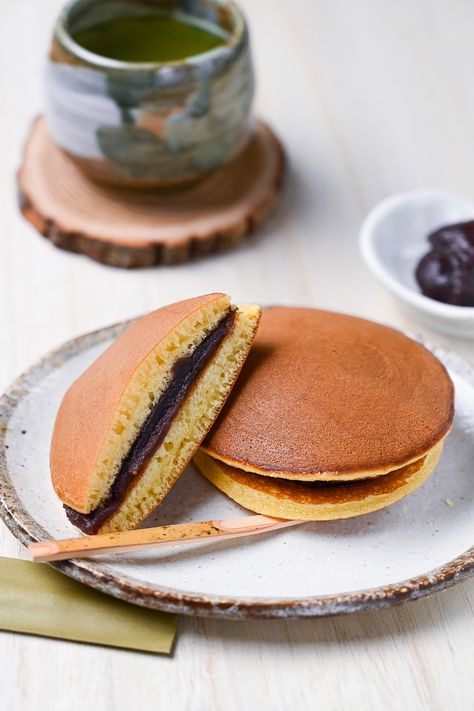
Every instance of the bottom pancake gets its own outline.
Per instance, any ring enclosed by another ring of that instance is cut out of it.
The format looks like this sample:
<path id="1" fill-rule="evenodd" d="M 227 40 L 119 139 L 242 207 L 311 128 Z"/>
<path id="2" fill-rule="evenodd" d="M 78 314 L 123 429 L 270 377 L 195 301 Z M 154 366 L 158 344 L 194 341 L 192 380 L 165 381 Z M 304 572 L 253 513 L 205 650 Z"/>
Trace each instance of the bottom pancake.
<path id="1" fill-rule="evenodd" d="M 382 476 L 366 480 L 340 483 L 298 482 L 261 476 L 243 471 L 212 458 L 200 449 L 195 455 L 193 461 L 203 475 L 220 490 L 242 506 L 259 514 L 294 520 L 308 520 L 321 521 L 348 518 L 369 513 L 388 506 L 403 498 L 424 483 L 433 471 L 439 459 L 443 446 L 442 442 L 434 447 L 423 457 L 414 462 Z"/>

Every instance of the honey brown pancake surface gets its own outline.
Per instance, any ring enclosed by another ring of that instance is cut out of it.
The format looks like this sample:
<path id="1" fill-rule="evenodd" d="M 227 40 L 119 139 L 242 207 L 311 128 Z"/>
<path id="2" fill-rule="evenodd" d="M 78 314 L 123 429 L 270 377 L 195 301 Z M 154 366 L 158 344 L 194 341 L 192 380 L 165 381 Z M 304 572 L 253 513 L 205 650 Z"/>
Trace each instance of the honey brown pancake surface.
<path id="1" fill-rule="evenodd" d="M 203 450 L 211 456 L 241 469 L 269 476 L 305 480 L 339 480 L 371 477 L 387 473 L 415 461 L 426 454 L 445 438 L 451 427 L 454 410 L 453 384 L 443 365 L 424 347 L 395 330 L 363 319 L 320 310 L 285 307 L 272 307 L 264 310 L 254 344 L 237 384 L 220 417 L 204 442 Z"/>

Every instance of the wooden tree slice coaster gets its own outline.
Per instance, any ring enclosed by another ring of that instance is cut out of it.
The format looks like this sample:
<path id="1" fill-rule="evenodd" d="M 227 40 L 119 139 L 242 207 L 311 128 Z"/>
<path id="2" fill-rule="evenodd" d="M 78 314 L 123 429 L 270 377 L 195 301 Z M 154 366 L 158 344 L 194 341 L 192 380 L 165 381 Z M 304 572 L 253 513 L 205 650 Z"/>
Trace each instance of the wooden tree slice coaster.
<path id="1" fill-rule="evenodd" d="M 281 144 L 268 126 L 261 122 L 257 123 L 255 134 L 246 148 L 231 162 L 192 188 L 170 193 L 143 193 L 109 188 L 90 182 L 76 166 L 49 138 L 44 118 L 40 117 L 34 123 L 26 143 L 23 162 L 18 175 L 21 210 L 26 219 L 57 247 L 82 254 L 105 264 L 123 267 L 136 267 L 183 262 L 193 258 L 227 249 L 237 244 L 261 223 L 275 204 L 281 191 L 285 160 Z"/>

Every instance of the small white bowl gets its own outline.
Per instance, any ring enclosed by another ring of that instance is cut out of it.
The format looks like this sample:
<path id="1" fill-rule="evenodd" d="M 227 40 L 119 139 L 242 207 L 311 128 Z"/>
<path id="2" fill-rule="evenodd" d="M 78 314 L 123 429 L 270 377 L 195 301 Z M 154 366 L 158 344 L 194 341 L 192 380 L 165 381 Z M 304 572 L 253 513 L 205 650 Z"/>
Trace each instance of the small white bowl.
<path id="1" fill-rule="evenodd" d="M 430 232 L 443 226 L 474 219 L 474 204 L 456 196 L 439 190 L 426 189 L 401 193 L 385 199 L 373 208 L 363 223 L 360 234 L 360 247 L 364 260 L 375 276 L 401 303 L 410 314 L 429 328 L 456 337 L 474 339 L 474 307 L 454 306 L 431 299 L 422 294 L 415 279 L 415 269 L 420 259 L 431 248 L 427 238 Z"/>

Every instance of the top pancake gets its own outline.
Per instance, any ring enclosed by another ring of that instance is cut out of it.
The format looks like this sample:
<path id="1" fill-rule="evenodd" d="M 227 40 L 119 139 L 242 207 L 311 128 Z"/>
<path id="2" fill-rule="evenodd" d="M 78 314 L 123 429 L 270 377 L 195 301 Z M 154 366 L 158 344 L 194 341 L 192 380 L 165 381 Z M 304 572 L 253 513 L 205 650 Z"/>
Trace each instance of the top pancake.
<path id="1" fill-rule="evenodd" d="M 382 474 L 407 464 L 423 456 L 446 436 L 452 424 L 454 392 L 452 383 L 444 367 L 427 349 L 395 330 L 366 320 L 321 310 L 283 307 L 264 309 L 254 344 L 240 377 L 220 417 L 204 442 L 203 448 L 210 455 L 245 470 L 271 476 L 302 480 L 363 478 Z"/>

